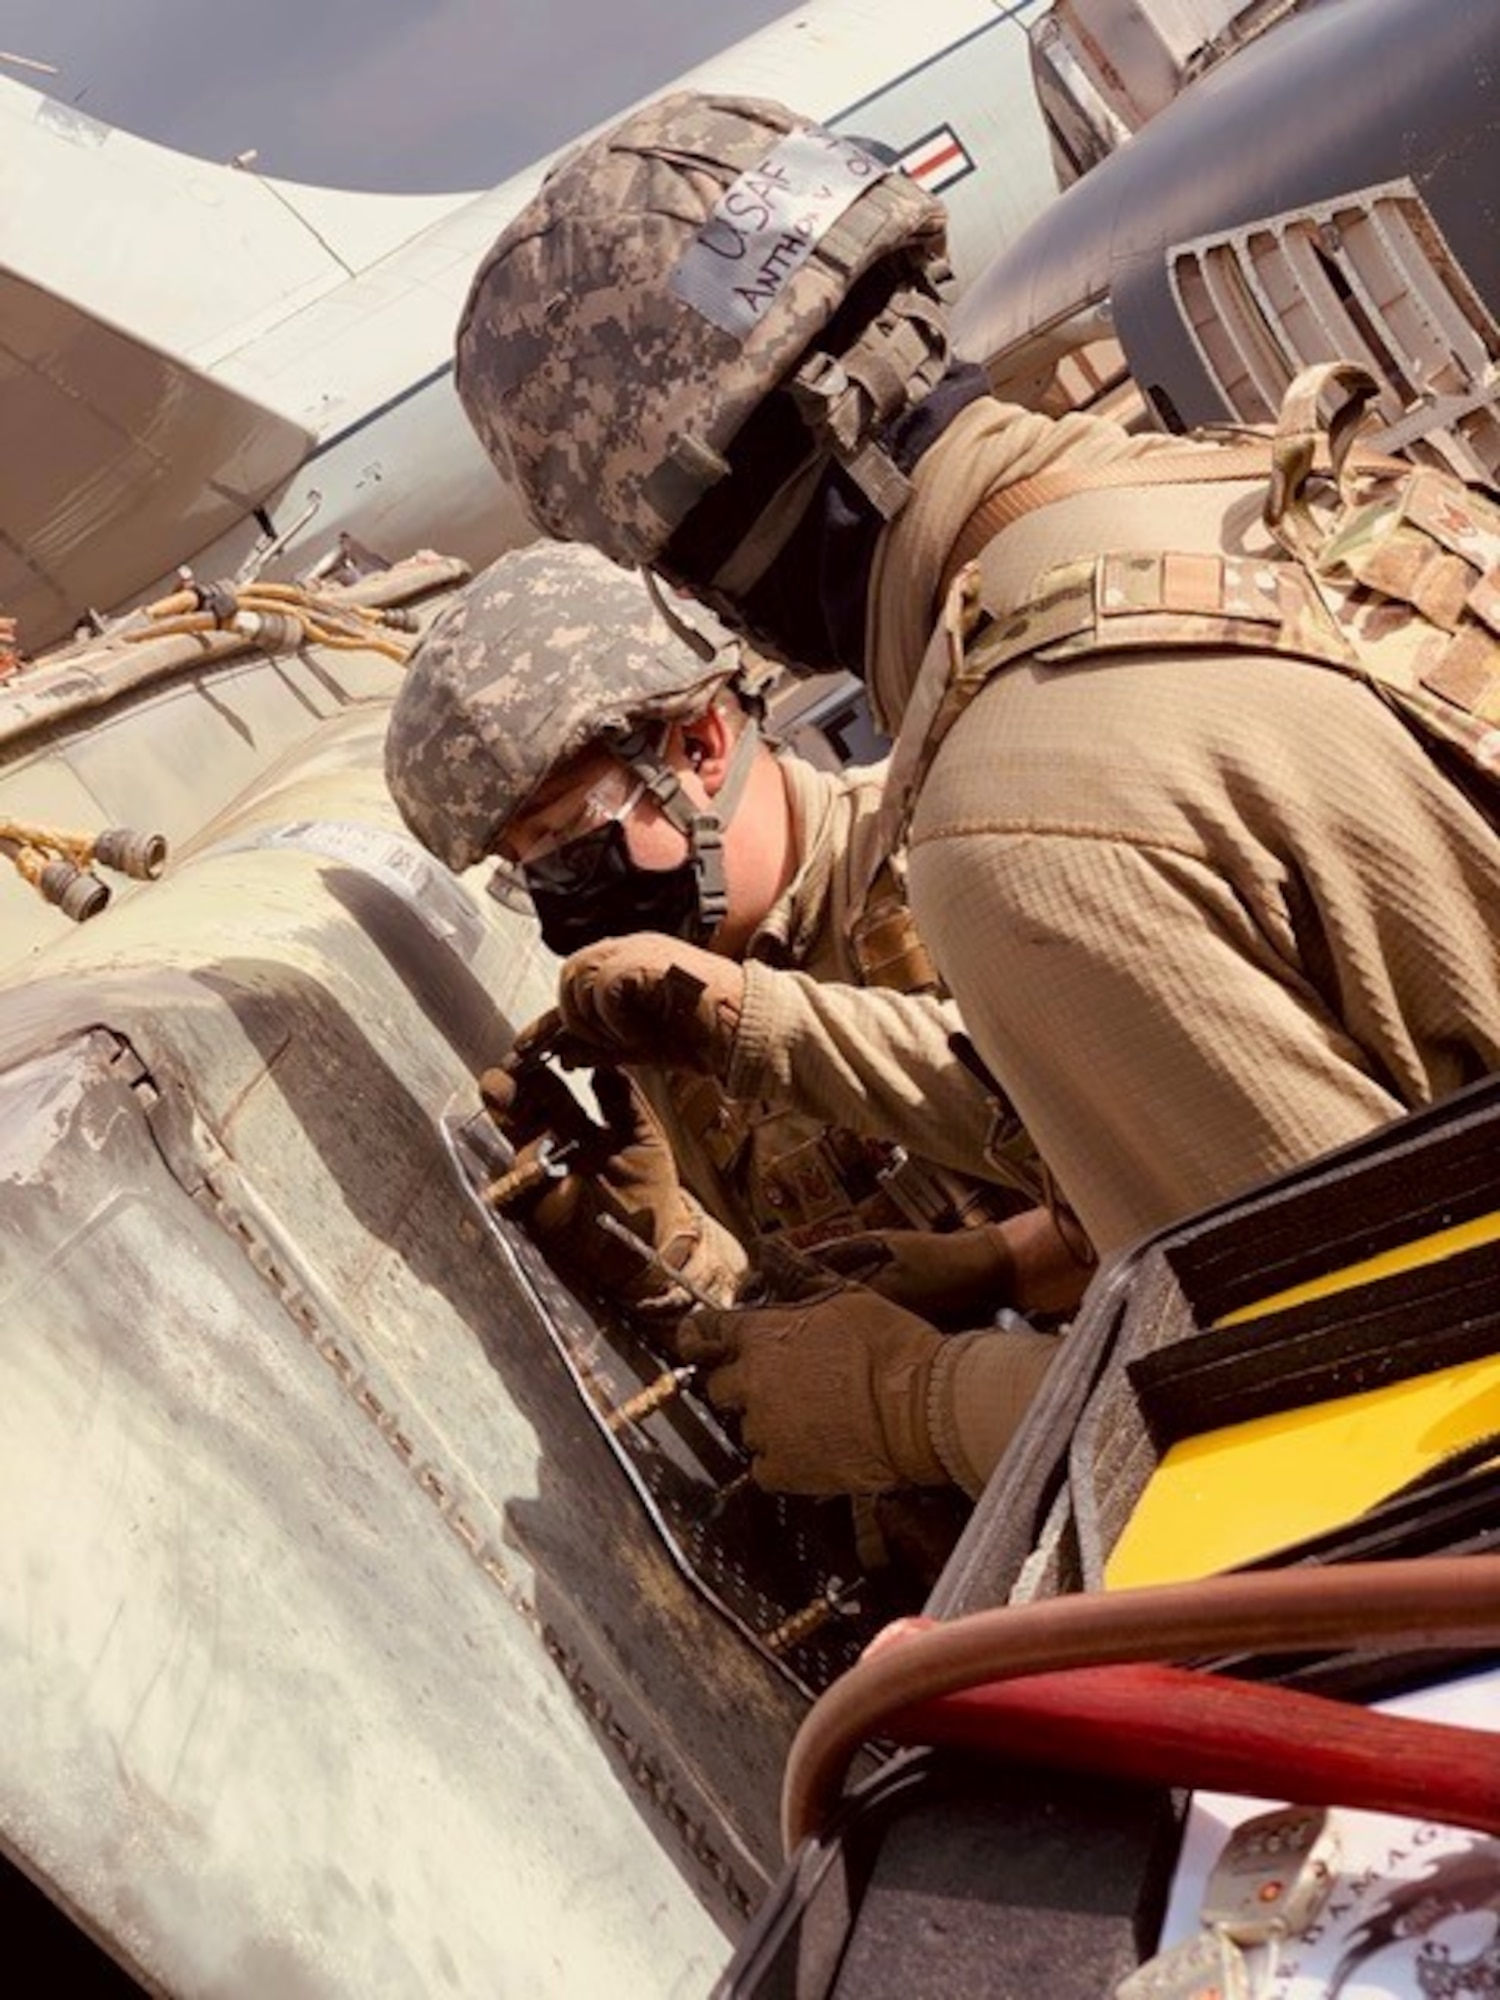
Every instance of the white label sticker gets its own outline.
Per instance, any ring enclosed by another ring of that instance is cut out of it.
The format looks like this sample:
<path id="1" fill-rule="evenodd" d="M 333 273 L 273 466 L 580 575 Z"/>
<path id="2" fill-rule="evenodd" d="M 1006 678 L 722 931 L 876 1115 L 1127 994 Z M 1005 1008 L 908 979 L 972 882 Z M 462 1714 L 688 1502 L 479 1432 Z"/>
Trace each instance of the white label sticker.
<path id="1" fill-rule="evenodd" d="M 1341 1844 L 1324 1903 L 1299 1933 L 1247 1953 L 1256 2000 L 1433 2000 L 1439 1994 L 1469 2000 L 1500 1993 L 1500 1840 L 1442 1823 L 1339 1807 L 1330 1814 Z M 1266 1801 L 1201 1791 L 1194 1797 L 1162 1932 L 1162 1947 L 1196 1933 L 1210 1872 L 1233 1828 L 1266 1813 Z M 1500 1670 L 1490 1669 L 1378 1703 L 1380 1711 L 1493 1731 L 1500 1727 Z"/>
<path id="2" fill-rule="evenodd" d="M 888 170 L 857 144 L 818 128 L 807 128 L 784 138 L 758 166 L 741 174 L 724 193 L 671 274 L 674 295 L 724 331 L 742 339 L 752 331 L 827 230 L 864 190 Z"/>

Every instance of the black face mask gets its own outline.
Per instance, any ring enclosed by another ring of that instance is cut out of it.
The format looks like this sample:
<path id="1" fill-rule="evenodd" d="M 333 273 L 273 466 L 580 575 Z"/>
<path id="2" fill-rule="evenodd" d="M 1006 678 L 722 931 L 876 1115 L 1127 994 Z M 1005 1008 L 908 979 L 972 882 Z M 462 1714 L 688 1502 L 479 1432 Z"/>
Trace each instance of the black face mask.
<path id="1" fill-rule="evenodd" d="M 524 880 L 540 923 L 544 943 L 561 957 L 602 939 L 648 930 L 696 943 L 705 941 L 700 914 L 697 871 L 691 856 L 673 869 L 641 869 L 631 859 L 622 822 L 612 820 L 523 867 Z"/>
<path id="2" fill-rule="evenodd" d="M 709 604 L 725 622 L 765 652 L 802 674 L 842 669 L 862 678 L 865 671 L 867 586 L 876 546 L 886 523 L 845 472 L 831 463 L 812 493 L 799 522 L 760 580 L 735 600 L 714 589 L 709 581 L 750 531 L 775 482 L 806 448 L 806 436 L 786 394 L 770 398 L 741 433 L 746 460 L 688 516 L 657 563 L 659 573 Z M 908 476 L 959 411 L 989 391 L 984 371 L 972 363 L 954 362 L 928 397 L 888 425 L 880 439 L 895 465 Z"/>

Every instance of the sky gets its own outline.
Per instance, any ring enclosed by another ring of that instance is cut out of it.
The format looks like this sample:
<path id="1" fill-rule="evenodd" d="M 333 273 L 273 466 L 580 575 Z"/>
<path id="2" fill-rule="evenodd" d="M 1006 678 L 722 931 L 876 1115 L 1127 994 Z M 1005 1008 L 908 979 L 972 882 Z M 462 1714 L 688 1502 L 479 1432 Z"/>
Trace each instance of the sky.
<path id="1" fill-rule="evenodd" d="M 107 122 L 210 159 L 226 160 L 254 147 L 259 171 L 282 178 L 399 193 L 487 187 L 786 11 L 788 0 L 506 0 L 140 0 L 108 8 L 99 0 L 5 0 L 0 7 L 0 49 L 59 65 L 56 78 L 6 66 L 3 74 L 41 88 Z"/>

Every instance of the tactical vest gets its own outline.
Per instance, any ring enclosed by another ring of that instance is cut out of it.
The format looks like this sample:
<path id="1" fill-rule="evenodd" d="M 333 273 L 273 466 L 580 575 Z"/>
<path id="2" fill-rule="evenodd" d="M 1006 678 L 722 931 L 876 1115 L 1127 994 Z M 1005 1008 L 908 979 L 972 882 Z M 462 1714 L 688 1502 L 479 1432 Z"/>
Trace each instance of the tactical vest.
<path id="1" fill-rule="evenodd" d="M 835 1238 L 864 1231 L 912 1227 L 933 1230 L 976 1225 L 1014 1213 L 1018 1203 L 1005 1189 L 915 1156 L 904 1147 L 817 1122 L 792 1109 L 728 1098 L 714 1079 L 671 1071 L 663 1078 L 675 1115 L 704 1151 L 722 1182 L 735 1196 L 756 1234 L 783 1236 L 796 1247 L 811 1249 Z M 940 992 L 937 974 L 916 930 L 892 863 L 882 863 L 849 935 L 861 985 L 912 994 Z"/>
<path id="2" fill-rule="evenodd" d="M 925 657 L 891 771 L 887 840 L 898 838 L 937 751 L 957 718 L 989 679 L 1021 660 L 1061 665 L 1092 654 L 1183 648 L 1281 653 L 1363 679 L 1433 746 L 1491 815 L 1500 800 L 1500 505 L 1450 472 L 1353 449 L 1375 382 L 1355 364 L 1331 363 L 1307 369 L 1292 383 L 1274 429 L 1242 433 L 1237 444 L 1186 441 L 1181 451 L 1045 473 L 991 496 L 966 523 L 949 560 L 943 618 Z M 1031 514 L 1077 496 L 1113 488 L 1134 521 L 1149 488 L 1236 482 L 1264 485 L 1263 519 L 1281 554 L 1263 557 L 1131 548 L 1055 562 L 1017 592 L 1006 556 L 1007 532 Z M 1348 397 L 1326 429 L 1318 420 L 1319 399 L 1334 386 Z"/>

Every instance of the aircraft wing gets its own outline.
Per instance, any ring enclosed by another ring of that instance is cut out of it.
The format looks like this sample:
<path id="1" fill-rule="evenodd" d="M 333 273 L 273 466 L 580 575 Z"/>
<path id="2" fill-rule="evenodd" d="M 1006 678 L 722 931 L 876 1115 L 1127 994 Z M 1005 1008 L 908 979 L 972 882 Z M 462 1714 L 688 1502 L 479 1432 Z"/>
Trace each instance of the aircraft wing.
<path id="1" fill-rule="evenodd" d="M 345 532 L 387 554 L 425 542 L 481 564 L 531 531 L 473 436 L 451 385 L 452 330 L 478 260 L 545 170 L 540 161 L 486 192 L 420 196 L 359 193 L 293 183 L 173 152 L 0 78 L 0 416 L 10 450 L 0 468 L 0 598 L 33 653 L 64 635 L 89 605 L 111 611 L 141 594 L 159 594 L 183 563 L 209 578 L 232 573 L 274 541 L 271 574 L 293 574 Z M 952 260 L 961 282 L 1050 202 L 1056 191 L 1049 138 L 1032 90 L 1028 25 L 1047 0 L 933 0 L 916 12 L 893 0 L 816 0 L 688 73 L 685 85 L 785 98 L 840 130 L 878 141 L 950 208 Z"/>
<path id="2" fill-rule="evenodd" d="M 196 550 L 227 530 L 301 463 L 312 443 L 304 428 L 12 273 L 0 272 L 0 576 L 0 601 L 28 633 L 55 631 L 80 604 L 110 606 L 161 565 L 155 558 L 160 549 Z"/>
<path id="3" fill-rule="evenodd" d="M 311 303 L 327 297 L 473 198 L 468 194 L 375 197 L 286 183 L 186 156 L 109 126 L 0 77 L 0 496 L 0 600 L 33 648 L 60 635 L 86 604 L 108 607 L 216 541 L 305 462 L 326 414 L 319 398 L 236 378 L 236 360 Z"/>

